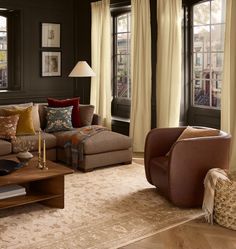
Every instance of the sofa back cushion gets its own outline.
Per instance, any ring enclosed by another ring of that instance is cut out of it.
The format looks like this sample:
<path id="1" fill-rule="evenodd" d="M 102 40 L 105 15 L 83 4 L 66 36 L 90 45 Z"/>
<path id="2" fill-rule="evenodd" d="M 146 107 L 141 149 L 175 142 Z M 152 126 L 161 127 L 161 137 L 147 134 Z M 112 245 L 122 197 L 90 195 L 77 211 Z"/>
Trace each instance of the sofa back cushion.
<path id="1" fill-rule="evenodd" d="M 92 123 L 94 111 L 94 106 L 92 105 L 80 105 L 80 127 L 91 125 Z"/>

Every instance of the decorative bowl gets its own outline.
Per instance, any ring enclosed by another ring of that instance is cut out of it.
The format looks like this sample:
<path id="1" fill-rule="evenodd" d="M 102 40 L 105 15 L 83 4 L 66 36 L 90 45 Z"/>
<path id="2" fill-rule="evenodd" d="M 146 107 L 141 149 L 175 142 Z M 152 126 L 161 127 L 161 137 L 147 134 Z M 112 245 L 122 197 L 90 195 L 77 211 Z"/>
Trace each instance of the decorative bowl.
<path id="1" fill-rule="evenodd" d="M 26 151 L 24 152 L 19 152 L 16 156 L 16 157 L 21 163 L 28 164 L 28 163 L 33 157 L 33 156 L 30 152 Z"/>

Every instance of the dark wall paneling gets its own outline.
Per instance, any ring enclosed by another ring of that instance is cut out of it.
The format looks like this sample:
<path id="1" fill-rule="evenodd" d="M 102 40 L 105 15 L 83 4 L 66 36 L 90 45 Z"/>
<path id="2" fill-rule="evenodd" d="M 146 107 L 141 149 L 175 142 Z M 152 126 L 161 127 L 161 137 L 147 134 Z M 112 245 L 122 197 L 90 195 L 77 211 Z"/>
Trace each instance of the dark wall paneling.
<path id="1" fill-rule="evenodd" d="M 0 93 L 0 104 L 25 102 L 33 100 L 34 101 L 45 101 L 48 96 L 61 98 L 73 96 L 73 79 L 67 77 L 74 65 L 74 60 L 75 54 L 74 47 L 74 17 L 73 15 L 74 5 L 74 0 L 65 0 L 61 1 L 53 0 L 43 0 L 39 1 L 23 0 L 0 0 L 0 7 L 10 9 L 16 9 L 20 11 L 21 15 L 21 26 L 22 48 L 21 59 L 22 63 L 21 68 L 15 68 L 15 70 L 20 70 L 22 79 L 21 90 L 19 91 L 3 92 Z M 61 71 L 62 77 L 40 77 L 41 60 L 40 27 L 40 22 L 55 22 L 61 24 L 61 49 L 48 49 L 48 51 L 61 51 L 61 56 L 62 66 Z"/>

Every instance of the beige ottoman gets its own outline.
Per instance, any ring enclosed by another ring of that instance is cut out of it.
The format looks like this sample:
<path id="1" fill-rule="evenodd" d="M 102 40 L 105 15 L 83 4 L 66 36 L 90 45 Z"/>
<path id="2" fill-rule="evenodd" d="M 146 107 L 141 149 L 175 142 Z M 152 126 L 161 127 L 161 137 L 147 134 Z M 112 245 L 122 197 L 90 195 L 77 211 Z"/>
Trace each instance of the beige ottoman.
<path id="1" fill-rule="evenodd" d="M 131 163 L 132 159 L 132 147 L 131 139 L 127 136 L 117 133 L 110 131 L 102 131 L 86 139 L 84 143 L 84 152 L 83 161 L 79 162 L 79 168 L 85 172 L 93 170 L 95 168 L 111 165 L 118 164 L 127 164 Z M 57 155 L 57 159 L 65 162 L 66 160 L 64 148 L 58 146 L 58 151 Z"/>

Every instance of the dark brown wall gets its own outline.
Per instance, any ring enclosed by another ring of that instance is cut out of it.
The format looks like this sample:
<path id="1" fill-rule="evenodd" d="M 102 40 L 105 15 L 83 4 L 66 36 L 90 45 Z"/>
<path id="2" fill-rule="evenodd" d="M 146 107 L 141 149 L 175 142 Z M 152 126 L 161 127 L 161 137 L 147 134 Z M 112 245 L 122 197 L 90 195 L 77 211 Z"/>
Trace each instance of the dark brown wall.
<path id="1" fill-rule="evenodd" d="M 74 0 L 42 0 L 38 1 L 26 0 L 0 0 L 0 7 L 4 8 L 21 10 L 21 17 L 22 57 L 22 68 L 14 70 L 20 70 L 22 75 L 22 87 L 21 91 L 2 93 L 0 93 L 0 104 L 9 103 L 27 102 L 28 100 L 39 101 L 45 101 L 47 96 L 61 97 L 60 98 L 73 96 L 73 79 L 67 77 L 74 65 L 75 50 L 74 41 L 74 17 L 73 13 L 74 7 Z M 62 77 L 48 77 L 44 78 L 40 77 L 41 56 L 40 55 L 40 22 L 52 22 L 61 23 L 61 47 L 60 51 L 62 51 Z"/>

